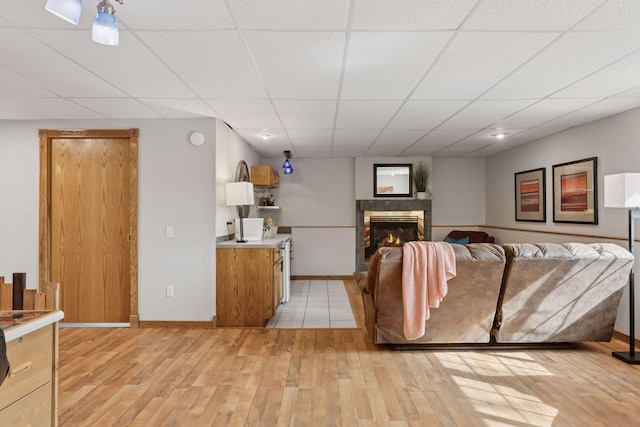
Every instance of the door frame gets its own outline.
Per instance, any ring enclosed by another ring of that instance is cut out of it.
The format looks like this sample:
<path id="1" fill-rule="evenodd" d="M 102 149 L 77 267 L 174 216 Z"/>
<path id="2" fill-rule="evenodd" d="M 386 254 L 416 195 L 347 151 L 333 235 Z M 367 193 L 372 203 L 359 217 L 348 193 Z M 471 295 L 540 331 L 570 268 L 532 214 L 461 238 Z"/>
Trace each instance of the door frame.
<path id="1" fill-rule="evenodd" d="M 65 130 L 39 129 L 40 168 L 39 189 L 39 286 L 40 290 L 44 289 L 44 284 L 51 281 L 51 216 L 52 152 L 52 140 L 61 138 L 72 139 L 103 139 L 116 138 L 129 139 L 130 163 L 131 167 L 129 176 L 130 206 L 130 257 L 129 262 L 130 284 L 130 327 L 135 328 L 139 327 L 138 294 L 138 173 L 138 146 L 139 128 L 129 129 Z"/>

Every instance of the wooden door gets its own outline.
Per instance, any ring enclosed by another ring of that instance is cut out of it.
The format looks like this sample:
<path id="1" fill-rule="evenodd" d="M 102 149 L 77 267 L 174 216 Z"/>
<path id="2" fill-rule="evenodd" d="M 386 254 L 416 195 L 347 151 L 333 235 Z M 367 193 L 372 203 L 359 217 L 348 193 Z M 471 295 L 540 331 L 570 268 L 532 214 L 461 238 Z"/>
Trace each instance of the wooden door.
<path id="1" fill-rule="evenodd" d="M 129 130 L 122 134 L 112 131 L 73 131 L 69 134 L 52 134 L 49 130 L 50 135 L 45 139 L 48 168 L 47 174 L 48 212 L 46 224 L 48 231 L 48 281 L 60 282 L 60 305 L 65 314 L 64 322 L 99 323 L 119 323 L 137 321 L 137 307 L 131 307 L 138 297 L 132 298 L 134 285 L 137 293 L 137 280 L 133 280 L 137 267 L 132 270 L 132 259 L 137 260 L 135 242 L 137 215 L 132 213 L 137 207 L 137 192 L 132 183 L 137 184 L 137 157 L 137 131 L 134 145 Z"/>

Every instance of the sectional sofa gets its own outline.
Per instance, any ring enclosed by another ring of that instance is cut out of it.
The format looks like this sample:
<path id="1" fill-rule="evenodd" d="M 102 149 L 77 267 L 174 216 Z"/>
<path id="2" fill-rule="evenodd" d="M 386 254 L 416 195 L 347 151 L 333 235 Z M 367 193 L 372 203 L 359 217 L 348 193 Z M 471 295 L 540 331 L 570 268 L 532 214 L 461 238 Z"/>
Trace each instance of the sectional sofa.
<path id="1" fill-rule="evenodd" d="M 492 346 L 496 345 L 570 343 L 585 341 L 607 341 L 611 339 L 619 303 L 633 262 L 633 255 L 618 245 L 606 243 L 583 244 L 579 243 L 555 244 L 508 244 L 476 243 L 466 245 L 452 244 L 456 257 L 456 276 L 448 281 L 448 292 L 438 308 L 430 309 L 431 314 L 425 325 L 426 334 L 415 340 L 406 339 L 403 330 L 402 271 L 402 248 L 380 248 L 372 258 L 367 272 L 358 273 L 356 280 L 361 290 L 364 304 L 366 329 L 375 344 L 403 344 Z"/>

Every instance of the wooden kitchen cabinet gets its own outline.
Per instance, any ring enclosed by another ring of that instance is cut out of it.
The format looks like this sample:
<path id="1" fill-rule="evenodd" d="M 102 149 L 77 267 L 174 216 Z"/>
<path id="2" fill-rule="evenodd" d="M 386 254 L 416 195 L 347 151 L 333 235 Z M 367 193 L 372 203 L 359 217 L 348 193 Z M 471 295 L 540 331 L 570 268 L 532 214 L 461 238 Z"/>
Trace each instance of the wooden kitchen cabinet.
<path id="1" fill-rule="evenodd" d="M 278 188 L 279 184 L 279 176 L 278 172 L 274 170 L 271 166 L 267 165 L 255 165 L 251 167 L 251 182 L 255 185 L 264 186 L 268 186 L 272 188 Z"/>
<path id="2" fill-rule="evenodd" d="M 216 325 L 220 327 L 263 327 L 270 318 L 274 316 L 283 294 L 282 251 L 282 243 L 278 243 L 276 247 L 236 247 L 232 245 L 228 247 L 219 246 L 216 251 Z"/>

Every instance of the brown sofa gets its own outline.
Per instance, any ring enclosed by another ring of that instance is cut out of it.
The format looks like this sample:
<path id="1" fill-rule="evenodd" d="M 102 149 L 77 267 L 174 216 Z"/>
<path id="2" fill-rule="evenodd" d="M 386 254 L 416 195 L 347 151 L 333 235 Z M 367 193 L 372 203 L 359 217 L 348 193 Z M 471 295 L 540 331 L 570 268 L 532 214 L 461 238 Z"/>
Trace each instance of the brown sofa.
<path id="1" fill-rule="evenodd" d="M 480 231 L 462 230 L 453 230 L 445 237 L 455 240 L 460 240 L 464 238 L 469 237 L 469 243 L 495 243 L 495 238 L 489 235 L 485 232 Z"/>
<path id="2" fill-rule="evenodd" d="M 634 257 L 626 250 L 614 244 L 509 244 L 501 246 L 489 242 L 464 245 L 452 244 L 456 257 L 457 275 L 448 282 L 448 293 L 438 308 L 431 309 L 431 317 L 425 323 L 426 335 L 416 340 L 407 340 L 403 334 L 402 275 L 402 248 L 380 248 L 373 256 L 367 272 L 358 273 L 356 280 L 362 291 L 366 329 L 375 344 L 445 344 L 489 345 L 521 343 L 550 343 L 610 340 L 622 292 L 627 280 Z"/>

